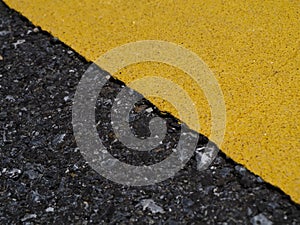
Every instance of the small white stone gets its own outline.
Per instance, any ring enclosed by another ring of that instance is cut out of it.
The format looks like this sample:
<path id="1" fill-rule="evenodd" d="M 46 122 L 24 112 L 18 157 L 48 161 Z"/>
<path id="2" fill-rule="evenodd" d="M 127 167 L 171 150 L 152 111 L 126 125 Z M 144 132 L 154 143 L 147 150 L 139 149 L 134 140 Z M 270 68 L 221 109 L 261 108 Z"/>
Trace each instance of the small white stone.
<path id="1" fill-rule="evenodd" d="M 143 208 L 143 210 L 149 209 L 151 212 L 155 214 L 156 213 L 163 213 L 165 212 L 162 207 L 158 206 L 154 201 L 155 200 L 149 199 L 144 199 L 137 205 L 141 205 Z"/>
<path id="2" fill-rule="evenodd" d="M 151 108 L 147 108 L 145 111 L 149 113 L 153 112 L 153 109 Z"/>
<path id="3" fill-rule="evenodd" d="M 251 218 L 250 222 L 254 225 L 271 225 L 274 223 L 268 219 L 263 213 L 261 213 Z"/>
<path id="4" fill-rule="evenodd" d="M 11 101 L 13 101 L 14 103 L 15 99 L 13 96 L 9 95 L 7 95 L 5 99 Z"/>
<path id="5" fill-rule="evenodd" d="M 16 48 L 17 48 L 18 45 L 25 43 L 25 40 L 23 39 L 21 40 L 17 40 L 17 42 L 13 43 L 15 49 Z"/>
<path id="6" fill-rule="evenodd" d="M 52 207 L 48 207 L 48 209 L 47 207 L 45 211 L 48 212 L 54 212 L 54 208 Z"/>
<path id="7" fill-rule="evenodd" d="M 209 141 L 204 147 L 198 148 L 196 150 L 196 156 L 197 166 L 197 170 L 202 171 L 208 168 L 209 166 L 213 161 L 217 154 L 219 149 L 218 148 L 216 145 Z"/>
<path id="8" fill-rule="evenodd" d="M 22 222 L 27 221 L 27 220 L 36 218 L 38 216 L 35 214 L 26 214 L 21 220 Z"/>

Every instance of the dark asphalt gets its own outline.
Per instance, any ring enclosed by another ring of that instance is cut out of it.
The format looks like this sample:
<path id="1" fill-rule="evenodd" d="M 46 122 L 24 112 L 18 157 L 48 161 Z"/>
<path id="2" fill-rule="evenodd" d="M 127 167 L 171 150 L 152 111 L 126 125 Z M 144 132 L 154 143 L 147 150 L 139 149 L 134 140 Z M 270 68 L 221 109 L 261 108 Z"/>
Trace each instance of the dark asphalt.
<path id="1" fill-rule="evenodd" d="M 156 185 L 138 188 L 121 186 L 105 179 L 89 167 L 77 148 L 72 129 L 72 101 L 78 82 L 90 63 L 52 36 L 36 28 L 26 19 L 0 2 L 0 155 L 0 224 L 153 224 L 265 224 L 300 224 L 300 207 L 291 201 L 289 197 L 278 189 L 264 182 L 260 178 L 234 162 L 220 152 L 209 169 L 201 172 L 197 171 L 195 158 L 192 158 L 185 168 L 174 177 Z M 99 95 L 96 113 L 99 122 L 98 131 L 100 136 L 113 155 L 121 160 L 134 164 L 150 164 L 161 160 L 168 155 L 178 139 L 180 126 L 176 120 L 169 115 L 160 113 L 146 100 L 140 101 L 133 110 L 131 116 L 132 127 L 138 136 L 145 137 L 149 134 L 148 121 L 155 115 L 161 115 L 167 120 L 168 134 L 160 147 L 148 153 L 135 153 L 125 148 L 116 138 L 111 128 L 109 116 L 110 108 L 116 95 L 122 88 L 122 83 L 111 79 Z M 209 141 L 201 135 L 199 147 Z M 146 111 L 150 107 L 154 108 L 153 112 Z"/>

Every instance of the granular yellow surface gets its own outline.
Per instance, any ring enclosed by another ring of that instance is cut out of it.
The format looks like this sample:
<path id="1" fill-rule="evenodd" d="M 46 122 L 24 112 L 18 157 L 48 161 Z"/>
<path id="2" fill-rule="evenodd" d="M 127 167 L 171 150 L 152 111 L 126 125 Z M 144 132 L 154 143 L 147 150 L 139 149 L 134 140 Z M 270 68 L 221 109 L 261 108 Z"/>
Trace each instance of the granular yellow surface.
<path id="1" fill-rule="evenodd" d="M 223 92 L 226 106 L 226 131 L 224 141 L 221 148 L 229 157 L 242 164 L 268 182 L 279 187 L 296 202 L 300 204 L 300 138 L 299 125 L 300 109 L 299 105 L 300 95 L 299 89 L 300 83 L 300 2 L 296 0 L 286 0 L 266 1 L 250 0 L 246 1 L 234 0 L 223 1 L 219 0 L 198 1 L 194 0 L 140 0 L 104 0 L 100 1 L 90 0 L 3 0 L 11 7 L 19 11 L 36 25 L 56 36 L 87 59 L 94 61 L 101 55 L 111 49 L 130 42 L 142 40 L 161 40 L 175 43 L 196 53 L 212 70 Z M 147 76 L 161 76 L 176 83 L 186 90 L 197 107 L 201 127 L 199 131 L 209 137 L 211 117 L 210 108 L 202 92 L 192 79 L 179 69 L 160 63 L 148 63 L 130 65 L 113 75 L 128 84 L 134 80 Z M 150 98 L 161 110 L 168 111 L 177 116 L 177 112 L 172 105 L 159 98 Z"/>

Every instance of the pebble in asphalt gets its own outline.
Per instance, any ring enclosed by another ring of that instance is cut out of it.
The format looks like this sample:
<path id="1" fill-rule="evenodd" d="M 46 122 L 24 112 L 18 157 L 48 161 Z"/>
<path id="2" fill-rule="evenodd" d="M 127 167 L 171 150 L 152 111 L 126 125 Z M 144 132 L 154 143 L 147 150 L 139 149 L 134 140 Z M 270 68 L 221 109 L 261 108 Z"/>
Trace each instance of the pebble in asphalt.
<path id="1" fill-rule="evenodd" d="M 79 80 L 90 64 L 57 39 L 35 27 L 26 19 L 0 2 L 0 158 L 0 224 L 165 224 L 265 224 L 300 224 L 300 207 L 278 189 L 266 183 L 243 167 L 235 163 L 220 152 L 210 167 L 203 171 L 198 171 L 195 157 L 174 177 L 158 184 L 144 187 L 128 187 L 116 184 L 104 178 L 91 169 L 78 150 L 72 131 L 72 100 Z M 137 153 L 128 150 L 117 140 L 110 125 L 109 114 L 114 98 L 124 85 L 111 78 L 98 97 L 96 114 L 99 134 L 104 143 L 115 157 L 132 164 L 150 164 L 160 161 L 169 154 L 176 143 L 180 129 L 178 122 L 170 115 L 161 113 L 152 105 L 144 99 L 137 104 L 130 115 L 132 128 L 137 136 L 146 137 L 149 133 L 148 123 L 153 116 L 160 115 L 167 121 L 168 133 L 161 146 L 148 153 L 142 152 Z M 200 135 L 199 149 L 209 141 Z"/>

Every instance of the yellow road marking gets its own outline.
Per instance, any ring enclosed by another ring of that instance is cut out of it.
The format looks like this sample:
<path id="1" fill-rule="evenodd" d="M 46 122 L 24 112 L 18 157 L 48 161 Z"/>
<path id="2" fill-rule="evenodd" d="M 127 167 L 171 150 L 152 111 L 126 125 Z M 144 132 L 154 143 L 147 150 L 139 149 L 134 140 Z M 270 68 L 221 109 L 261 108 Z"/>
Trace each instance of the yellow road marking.
<path id="1" fill-rule="evenodd" d="M 141 40 L 162 40 L 172 42 L 183 46 L 198 54 L 213 71 L 224 93 L 227 115 L 226 133 L 222 149 L 227 155 L 274 185 L 278 186 L 300 204 L 300 161 L 299 128 L 300 110 L 299 106 L 300 94 L 300 58 L 299 54 L 300 42 L 300 1 L 279 0 L 275 1 L 260 1 L 256 0 L 242 1 L 235 0 L 223 1 L 219 0 L 207 1 L 187 0 L 189 1 L 169 0 L 137 1 L 103 0 L 98 2 L 93 0 L 4 0 L 7 4 L 27 17 L 36 25 L 56 36 L 89 60 L 95 60 L 110 49 L 131 42 Z M 209 106 L 204 95 L 189 77 L 178 69 L 159 63 L 141 63 L 124 68 L 113 76 L 121 78 L 126 84 L 144 76 L 158 75 L 174 81 L 190 94 L 197 108 L 201 127 L 200 132 L 209 136 L 211 119 Z M 157 98 L 150 99 L 162 110 L 170 112 L 177 116 L 172 106 Z M 130 76 L 118 76 L 123 73 L 130 74 Z"/>

